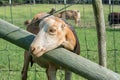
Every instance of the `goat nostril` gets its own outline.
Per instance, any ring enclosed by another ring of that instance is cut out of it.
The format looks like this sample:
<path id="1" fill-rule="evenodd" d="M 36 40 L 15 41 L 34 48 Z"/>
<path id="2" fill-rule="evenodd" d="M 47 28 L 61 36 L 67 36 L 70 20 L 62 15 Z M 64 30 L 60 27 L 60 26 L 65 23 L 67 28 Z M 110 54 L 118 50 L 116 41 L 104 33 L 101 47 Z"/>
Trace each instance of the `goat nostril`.
<path id="1" fill-rule="evenodd" d="M 31 47 L 30 51 L 33 52 L 35 51 L 35 47 Z"/>
<path id="2" fill-rule="evenodd" d="M 41 51 L 45 51 L 45 48 L 42 48 Z"/>

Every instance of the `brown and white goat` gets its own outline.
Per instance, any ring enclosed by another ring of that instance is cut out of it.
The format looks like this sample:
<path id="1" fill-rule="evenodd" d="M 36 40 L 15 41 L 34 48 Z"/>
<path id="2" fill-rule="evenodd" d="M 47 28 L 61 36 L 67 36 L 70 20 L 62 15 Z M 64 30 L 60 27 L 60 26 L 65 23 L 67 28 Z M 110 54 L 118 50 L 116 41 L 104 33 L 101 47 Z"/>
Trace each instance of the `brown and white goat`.
<path id="1" fill-rule="evenodd" d="M 76 34 L 74 30 L 70 25 L 66 23 L 62 20 L 59 18 L 54 16 L 50 16 L 43 19 L 42 19 L 45 16 L 49 14 L 44 13 L 40 13 L 38 14 L 33 18 L 31 22 L 30 21 L 25 23 L 25 24 L 28 23 L 30 24 L 27 24 L 27 31 L 32 32 L 30 33 L 36 34 L 36 36 L 32 43 L 31 44 L 29 51 L 25 51 L 24 56 L 24 65 L 22 71 L 22 80 L 27 80 L 27 73 L 30 61 L 32 63 L 36 63 L 40 66 L 44 68 L 46 68 L 46 72 L 48 80 L 56 80 L 56 73 L 57 69 L 58 69 L 61 67 L 41 57 L 39 56 L 41 56 L 47 52 L 48 51 L 56 48 L 60 46 L 61 46 L 79 55 L 80 53 L 80 48 L 78 39 Z M 67 70 L 65 70 L 65 80 L 71 80 L 71 72 Z M 36 21 L 40 19 L 41 19 L 43 20 L 38 21 Z"/>
<path id="2" fill-rule="evenodd" d="M 75 20 L 76 27 L 77 25 L 78 27 L 78 23 L 80 23 L 80 11 L 76 10 L 66 10 L 59 13 L 58 13 L 54 14 L 54 12 L 56 11 L 53 7 L 50 12 L 47 13 L 52 14 L 53 14 L 55 15 L 54 16 L 65 19 L 71 19 Z"/>

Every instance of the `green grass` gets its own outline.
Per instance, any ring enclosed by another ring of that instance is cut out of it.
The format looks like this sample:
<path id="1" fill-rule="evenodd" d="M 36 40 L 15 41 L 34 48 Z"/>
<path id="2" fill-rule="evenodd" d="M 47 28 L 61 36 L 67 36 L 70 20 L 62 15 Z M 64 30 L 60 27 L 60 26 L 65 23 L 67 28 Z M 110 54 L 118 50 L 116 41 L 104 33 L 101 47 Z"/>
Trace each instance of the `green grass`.
<path id="1" fill-rule="evenodd" d="M 93 10 L 92 5 L 85 5 L 79 4 L 81 5 L 74 5 L 68 8 L 69 9 L 75 9 L 80 10 L 81 14 L 81 22 L 79 26 L 77 27 L 75 27 L 75 29 L 79 38 L 80 43 L 81 47 L 81 56 L 82 56 L 89 59 L 94 62 L 98 63 L 97 37 L 95 25 Z M 0 78 L 1 76 L 0 80 L 20 80 L 21 78 L 21 72 L 23 64 L 23 56 L 24 50 L 2 39 L 0 39 Z M 120 53 L 120 40 L 119 42 L 120 34 L 120 29 L 117 29 L 109 28 L 108 25 L 107 17 L 109 13 L 109 7 L 108 5 L 104 5 L 104 13 L 106 25 L 106 32 L 107 50 L 107 62 L 108 68 L 119 73 L 120 73 L 120 57 L 119 59 Z M 39 12 L 49 12 L 51 8 L 56 6 L 57 11 L 58 10 L 65 6 L 63 5 L 44 4 L 39 4 L 35 5 L 28 5 L 14 6 L 12 7 L 13 19 L 13 24 L 25 29 L 24 22 L 26 20 L 30 19 L 36 14 Z M 41 68 L 37 65 L 34 65 L 33 67 L 29 69 L 29 73 L 28 80 L 35 80 L 35 78 L 39 79 L 46 80 L 45 70 Z M 0 7 L 0 18 L 5 20 L 11 22 L 10 7 L 8 6 L 4 7 Z M 73 74 L 72 80 L 85 80 L 85 79 L 75 74 Z M 59 72 L 57 75 L 58 80 L 64 76 L 61 75 L 65 72 L 57 71 Z M 119 11 L 119 5 L 115 5 L 114 7 L 114 11 Z M 69 23 L 73 23 L 71 24 L 74 25 L 74 21 L 68 20 Z M 36 74 L 35 71 L 35 70 L 37 70 Z M 113 50 L 116 49 L 116 51 Z M 87 50 L 88 48 L 88 52 Z M 10 70 L 12 71 L 9 71 Z"/>

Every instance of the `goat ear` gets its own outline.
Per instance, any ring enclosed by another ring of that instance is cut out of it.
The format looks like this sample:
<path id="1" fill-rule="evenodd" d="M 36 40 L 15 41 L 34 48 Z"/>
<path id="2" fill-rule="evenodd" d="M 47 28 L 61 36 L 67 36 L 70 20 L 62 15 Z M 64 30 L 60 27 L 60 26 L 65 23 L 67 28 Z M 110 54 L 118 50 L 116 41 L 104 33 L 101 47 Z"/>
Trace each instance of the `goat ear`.
<path id="1" fill-rule="evenodd" d="M 67 49 L 72 50 L 74 50 L 74 48 L 76 44 L 76 40 L 74 35 L 72 31 L 69 27 L 64 27 L 64 32 L 66 33 L 65 36 L 66 40 L 64 41 L 62 45 Z"/>
<path id="2" fill-rule="evenodd" d="M 25 24 L 26 26 L 30 24 L 31 22 L 31 20 L 27 20 L 24 22 L 24 26 Z"/>

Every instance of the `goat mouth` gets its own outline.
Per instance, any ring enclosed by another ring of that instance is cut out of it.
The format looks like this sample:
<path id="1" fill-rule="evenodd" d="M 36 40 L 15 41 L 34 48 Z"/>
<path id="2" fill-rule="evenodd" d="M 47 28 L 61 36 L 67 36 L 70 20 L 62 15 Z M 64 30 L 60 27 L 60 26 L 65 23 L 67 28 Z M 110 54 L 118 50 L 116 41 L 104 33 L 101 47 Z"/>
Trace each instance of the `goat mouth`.
<path id="1" fill-rule="evenodd" d="M 39 52 L 37 53 L 31 53 L 31 55 L 35 57 L 39 57 L 43 55 L 45 52 Z"/>
<path id="2" fill-rule="evenodd" d="M 35 55 L 37 57 L 43 56 L 42 55 L 46 52 L 44 51 L 42 52 L 40 52 Z"/>
<path id="3" fill-rule="evenodd" d="M 39 57 L 43 55 L 46 51 L 47 50 L 41 50 L 37 52 L 33 51 L 32 50 L 31 55 L 36 56 L 34 57 Z"/>

